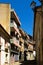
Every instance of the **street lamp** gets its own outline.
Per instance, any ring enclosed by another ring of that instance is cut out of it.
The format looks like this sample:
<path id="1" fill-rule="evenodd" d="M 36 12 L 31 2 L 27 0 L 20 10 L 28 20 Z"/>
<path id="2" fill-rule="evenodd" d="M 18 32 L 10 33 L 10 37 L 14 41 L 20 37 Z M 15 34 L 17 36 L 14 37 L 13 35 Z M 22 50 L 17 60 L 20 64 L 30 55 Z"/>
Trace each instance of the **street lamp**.
<path id="1" fill-rule="evenodd" d="M 41 3 L 42 9 L 42 13 L 43 11 L 43 0 L 39 0 Z"/>
<path id="2" fill-rule="evenodd" d="M 30 5 L 30 7 L 32 8 L 33 12 L 36 6 L 36 2 L 34 1 L 32 1 Z M 43 11 L 43 0 L 39 0 L 41 3 L 42 7 L 42 11 L 41 12 Z"/>
<path id="3" fill-rule="evenodd" d="M 38 0 L 42 3 L 43 3 L 43 0 Z"/>
<path id="4" fill-rule="evenodd" d="M 36 2 L 34 1 L 32 1 L 30 5 L 33 11 L 34 11 L 34 10 L 36 6 Z"/>

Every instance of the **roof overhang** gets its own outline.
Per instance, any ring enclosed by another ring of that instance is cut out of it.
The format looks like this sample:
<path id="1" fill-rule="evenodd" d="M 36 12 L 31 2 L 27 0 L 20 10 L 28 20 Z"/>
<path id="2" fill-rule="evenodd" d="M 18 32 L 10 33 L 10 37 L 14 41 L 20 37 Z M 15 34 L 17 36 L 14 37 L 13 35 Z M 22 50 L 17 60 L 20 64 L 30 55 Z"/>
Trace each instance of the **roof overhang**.
<path id="1" fill-rule="evenodd" d="M 18 24 L 20 27 L 21 24 L 19 19 L 15 11 L 13 10 L 11 10 L 11 19 L 15 20 L 16 24 Z"/>
<path id="2" fill-rule="evenodd" d="M 25 33 L 20 27 L 19 30 L 21 34 L 21 35 L 25 37 Z"/>
<path id="3" fill-rule="evenodd" d="M 9 39 L 13 38 L 6 32 L 6 31 L 2 26 L 0 23 L 0 36 L 2 36 L 4 38 L 9 40 L 10 41 Z"/>
<path id="4" fill-rule="evenodd" d="M 20 32 L 18 31 L 20 30 L 15 27 L 11 27 L 11 31 L 14 32 L 16 31 L 19 35 L 20 36 L 21 36 Z"/>

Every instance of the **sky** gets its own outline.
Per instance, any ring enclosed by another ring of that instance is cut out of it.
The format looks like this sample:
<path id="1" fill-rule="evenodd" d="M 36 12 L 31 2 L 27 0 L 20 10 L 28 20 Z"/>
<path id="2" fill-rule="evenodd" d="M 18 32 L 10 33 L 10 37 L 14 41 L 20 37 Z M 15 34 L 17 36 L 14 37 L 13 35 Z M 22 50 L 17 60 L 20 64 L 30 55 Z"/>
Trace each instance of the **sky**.
<path id="1" fill-rule="evenodd" d="M 11 4 L 11 8 L 14 9 L 16 13 L 20 20 L 21 24 L 21 28 L 28 34 L 32 36 L 33 36 L 33 31 L 34 19 L 34 13 L 31 8 L 30 5 L 30 4 L 33 0 L 0 0 L 0 3 L 7 3 Z M 34 0 L 36 3 L 36 7 L 38 5 L 39 7 L 40 3 L 38 0 Z"/>

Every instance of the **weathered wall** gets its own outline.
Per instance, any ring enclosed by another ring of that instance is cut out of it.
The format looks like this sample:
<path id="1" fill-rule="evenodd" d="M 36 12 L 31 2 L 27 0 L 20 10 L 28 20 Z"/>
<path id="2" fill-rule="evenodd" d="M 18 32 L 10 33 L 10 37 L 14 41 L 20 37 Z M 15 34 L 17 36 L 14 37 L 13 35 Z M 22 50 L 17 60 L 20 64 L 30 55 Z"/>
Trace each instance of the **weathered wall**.
<path id="1" fill-rule="evenodd" d="M 43 34 L 42 30 L 43 32 L 42 26 L 43 22 L 41 21 L 43 20 L 42 17 L 41 7 L 37 7 L 39 8 L 36 8 L 35 20 L 35 24 L 33 25 L 35 25 L 34 30 L 34 39 L 36 42 L 36 51 L 37 55 L 36 58 L 39 63 L 38 64 L 42 63 L 43 59 L 42 56 L 43 56 L 42 52 L 43 52 L 42 48 L 43 40 L 42 42 L 43 37 L 42 33 Z M 38 11 L 39 11 L 39 12 L 38 13 Z"/>

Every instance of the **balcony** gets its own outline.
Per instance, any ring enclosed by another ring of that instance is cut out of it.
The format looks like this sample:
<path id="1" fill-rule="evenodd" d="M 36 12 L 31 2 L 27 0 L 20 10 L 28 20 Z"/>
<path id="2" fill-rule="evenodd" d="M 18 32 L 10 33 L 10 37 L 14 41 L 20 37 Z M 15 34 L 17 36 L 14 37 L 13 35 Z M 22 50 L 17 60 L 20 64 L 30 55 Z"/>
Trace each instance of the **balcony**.
<path id="1" fill-rule="evenodd" d="M 21 46 L 21 47 L 20 51 L 23 52 L 24 52 L 24 46 Z"/>
<path id="2" fill-rule="evenodd" d="M 20 42 L 24 43 L 24 41 L 21 37 L 20 40 Z"/>
<path id="3" fill-rule="evenodd" d="M 28 49 L 29 51 L 33 51 L 33 45 L 29 44 Z"/>
<path id="4" fill-rule="evenodd" d="M 16 31 L 21 37 L 21 35 L 18 28 L 17 29 L 17 25 L 13 22 L 10 23 L 11 31 L 15 32 Z"/>
<path id="5" fill-rule="evenodd" d="M 12 38 L 14 39 L 10 39 L 10 43 L 12 43 L 16 46 L 20 48 L 22 47 L 19 45 L 19 40 L 16 40 L 16 38 Z"/>

